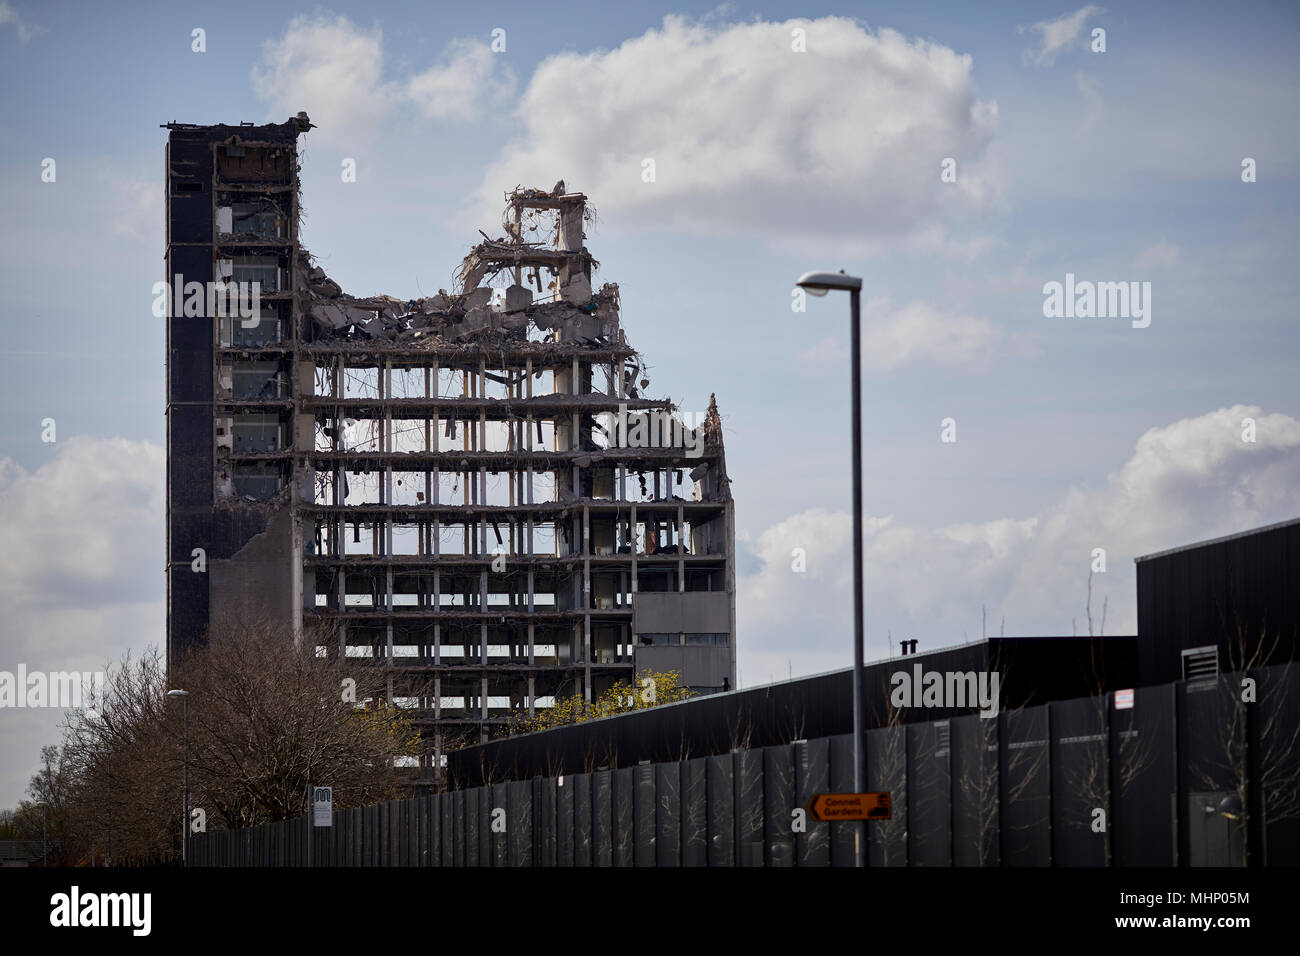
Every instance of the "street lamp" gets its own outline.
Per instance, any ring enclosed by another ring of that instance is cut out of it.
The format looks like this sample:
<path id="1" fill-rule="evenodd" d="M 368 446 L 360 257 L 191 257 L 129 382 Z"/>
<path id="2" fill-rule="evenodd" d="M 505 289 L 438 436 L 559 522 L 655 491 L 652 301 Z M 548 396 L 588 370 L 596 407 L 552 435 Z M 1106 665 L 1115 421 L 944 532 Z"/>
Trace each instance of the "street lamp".
<path id="1" fill-rule="evenodd" d="M 842 270 L 838 273 L 824 272 L 808 272 L 799 278 L 797 285 L 811 295 L 822 297 L 833 290 L 850 292 L 851 316 L 851 407 L 852 487 L 854 594 L 854 666 L 852 686 L 853 724 L 853 784 L 855 793 L 864 793 L 866 780 L 863 712 L 864 690 L 863 558 L 861 433 L 860 306 L 861 278 L 846 275 Z M 865 840 L 865 822 L 859 822 L 855 847 L 855 866 L 864 866 Z"/>
<path id="2" fill-rule="evenodd" d="M 171 690 L 166 693 L 169 698 L 180 697 L 183 701 L 184 725 L 184 766 L 183 789 L 182 853 L 182 863 L 183 867 L 187 866 L 187 852 L 189 821 L 188 757 L 188 692 L 184 690 Z"/>

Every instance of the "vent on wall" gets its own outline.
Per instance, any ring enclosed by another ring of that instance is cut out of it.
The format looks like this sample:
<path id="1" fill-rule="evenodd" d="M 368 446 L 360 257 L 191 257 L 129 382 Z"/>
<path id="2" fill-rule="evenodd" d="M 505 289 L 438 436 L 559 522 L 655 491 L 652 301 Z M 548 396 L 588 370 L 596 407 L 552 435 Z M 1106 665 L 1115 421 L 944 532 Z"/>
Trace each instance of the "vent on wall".
<path id="1" fill-rule="evenodd" d="M 1182 658 L 1182 675 L 1184 680 L 1197 680 L 1217 677 L 1219 672 L 1218 649 L 1216 645 L 1210 645 L 1196 648 L 1186 649 L 1181 652 Z"/>

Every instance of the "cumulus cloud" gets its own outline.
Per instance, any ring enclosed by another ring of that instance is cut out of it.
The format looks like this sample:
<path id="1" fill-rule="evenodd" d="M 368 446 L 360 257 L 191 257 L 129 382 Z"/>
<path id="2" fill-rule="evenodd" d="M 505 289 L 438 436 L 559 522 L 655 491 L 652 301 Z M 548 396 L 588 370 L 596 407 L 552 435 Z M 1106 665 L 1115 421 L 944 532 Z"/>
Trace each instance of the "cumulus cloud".
<path id="1" fill-rule="evenodd" d="M 468 121 L 477 117 L 482 101 L 499 103 L 515 90 L 515 74 L 507 67 L 503 67 L 499 75 L 495 71 L 497 56 L 485 42 L 461 38 L 449 42 L 441 62 L 410 78 L 405 85 L 405 96 L 418 107 L 422 114 L 430 119 Z"/>
<path id="2" fill-rule="evenodd" d="M 668 16 L 661 25 L 610 50 L 552 55 L 537 67 L 516 112 L 521 132 L 485 172 L 480 197 L 485 214 L 499 214 L 501 183 L 551 183 L 560 178 L 595 197 L 601 209 L 624 221 L 725 235 L 757 231 L 777 240 L 804 236 L 901 239 L 931 229 L 997 195 L 996 184 L 982 172 L 979 161 L 996 128 L 996 104 L 977 99 L 971 58 L 936 42 L 909 39 L 891 29 L 870 30 L 847 18 L 727 24 Z M 957 183 L 940 183 L 941 162 L 949 156 L 959 160 Z M 791 49 L 794 30 L 806 30 L 806 53 Z M 654 160 L 654 182 L 645 181 L 646 160 Z"/>
<path id="3" fill-rule="evenodd" d="M 1034 351 L 1024 336 L 1010 336 L 987 318 L 943 311 L 928 302 L 914 301 L 898 309 L 892 309 L 888 298 L 874 297 L 863 305 L 862 351 L 864 365 L 885 372 L 910 365 L 929 365 L 941 368 L 987 372 L 997 357 L 1005 354 L 1028 355 Z M 816 366 L 846 362 L 848 357 L 835 339 L 824 339 L 811 346 L 802 356 L 805 363 Z"/>
<path id="4" fill-rule="evenodd" d="M 1089 4 L 1069 14 L 1063 15 L 1053 20 L 1040 21 L 1028 26 L 1019 26 L 1016 31 L 1021 34 L 1028 33 L 1038 33 L 1041 41 L 1038 50 L 1026 50 L 1024 54 L 1025 60 L 1040 66 L 1049 66 L 1054 62 L 1058 54 L 1076 43 L 1087 20 L 1106 12 L 1105 8 Z"/>
<path id="5" fill-rule="evenodd" d="M 316 135 L 325 142 L 369 141 L 384 119 L 392 93 L 381 81 L 382 31 L 377 24 L 366 31 L 343 16 L 319 12 L 293 17 L 281 38 L 264 41 L 260 61 L 253 67 L 252 84 L 255 94 L 267 104 L 274 118 L 279 121 L 305 110 L 320 129 Z"/>
<path id="6" fill-rule="evenodd" d="M 1137 440 L 1132 456 L 1096 487 L 1070 489 L 1059 502 L 1039 514 L 935 528 L 901 525 L 888 516 L 867 516 L 865 549 L 869 657 L 885 656 L 888 630 L 895 641 L 913 637 L 932 649 L 980 636 L 981 604 L 988 608 L 990 634 L 999 632 L 1004 614 L 1011 635 L 1057 635 L 1087 632 L 1085 597 L 1093 548 L 1105 548 L 1107 572 L 1094 578 L 1093 623 L 1099 628 L 1103 601 L 1108 601 L 1106 633 L 1136 633 L 1134 557 L 1185 544 L 1300 516 L 1300 420 L 1241 404 L 1149 430 Z M 785 673 L 793 635 L 799 635 L 798 671 L 807 673 L 850 664 L 851 522 L 848 514 L 815 509 L 789 517 L 761 534 L 755 549 L 761 569 L 740 577 L 738 601 L 740 652 L 751 681 Z M 807 552 L 807 572 L 791 571 L 791 552 L 798 547 Z M 1243 441 L 1243 419 L 1255 419 L 1256 442 Z"/>
<path id="7" fill-rule="evenodd" d="M 484 105 L 500 101 L 514 90 L 515 76 L 506 66 L 497 71 L 497 58 L 481 40 L 454 39 L 446 46 L 440 62 L 405 78 L 383 79 L 384 44 L 382 30 L 377 23 L 367 31 L 342 15 L 319 12 L 294 17 L 281 37 L 266 41 L 252 73 L 253 90 L 278 120 L 305 110 L 319 129 L 313 134 L 325 143 L 368 145 L 394 107 L 408 103 L 428 119 L 466 121 L 476 118 Z"/>
<path id="8" fill-rule="evenodd" d="M 51 460 L 30 472 L 8 459 L 0 459 L 0 614 L 6 624 L 0 632 L 0 670 L 14 672 L 21 663 L 30 671 L 98 670 L 128 650 L 163 643 L 165 618 L 164 542 L 165 464 L 163 449 L 151 443 L 118 439 L 101 440 L 75 437 L 60 440 Z M 0 708 L 0 807 L 16 802 L 36 765 L 41 745 L 58 742 L 62 711 Z"/>

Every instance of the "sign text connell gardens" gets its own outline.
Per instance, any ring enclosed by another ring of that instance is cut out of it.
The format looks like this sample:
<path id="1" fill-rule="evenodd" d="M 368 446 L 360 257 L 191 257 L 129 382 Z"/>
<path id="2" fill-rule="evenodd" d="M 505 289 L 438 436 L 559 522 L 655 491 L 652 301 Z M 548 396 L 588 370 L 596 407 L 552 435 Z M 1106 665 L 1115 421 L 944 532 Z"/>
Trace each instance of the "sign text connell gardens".
<path id="1" fill-rule="evenodd" d="M 831 821 L 874 820 L 890 819 L 891 815 L 890 792 L 818 794 L 808 803 L 808 811 L 813 820 L 822 822 Z"/>

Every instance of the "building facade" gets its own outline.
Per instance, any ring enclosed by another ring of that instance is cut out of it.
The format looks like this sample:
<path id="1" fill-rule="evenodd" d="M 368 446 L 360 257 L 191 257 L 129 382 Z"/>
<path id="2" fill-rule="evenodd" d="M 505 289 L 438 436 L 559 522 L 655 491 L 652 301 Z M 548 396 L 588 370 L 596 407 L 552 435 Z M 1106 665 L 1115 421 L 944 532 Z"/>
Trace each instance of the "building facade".
<path id="1" fill-rule="evenodd" d="M 716 403 L 694 414 L 648 396 L 645 364 L 621 328 L 618 285 L 592 286 L 596 263 L 583 241 L 591 214 L 585 195 L 564 189 L 517 189 L 507 194 L 502 236 L 476 244 L 459 268 L 455 289 L 419 299 L 349 296 L 313 262 L 299 240 L 298 138 L 312 126 L 303 113 L 286 123 L 258 126 L 167 124 L 168 662 L 229 620 L 257 618 L 318 649 L 387 669 L 389 700 L 409 709 L 429 742 L 419 779 L 433 780 L 448 745 L 487 738 L 511 720 L 575 694 L 594 699 L 614 683 L 646 670 L 677 670 L 683 683 L 705 693 L 734 689 L 736 668 L 733 506 Z"/>

